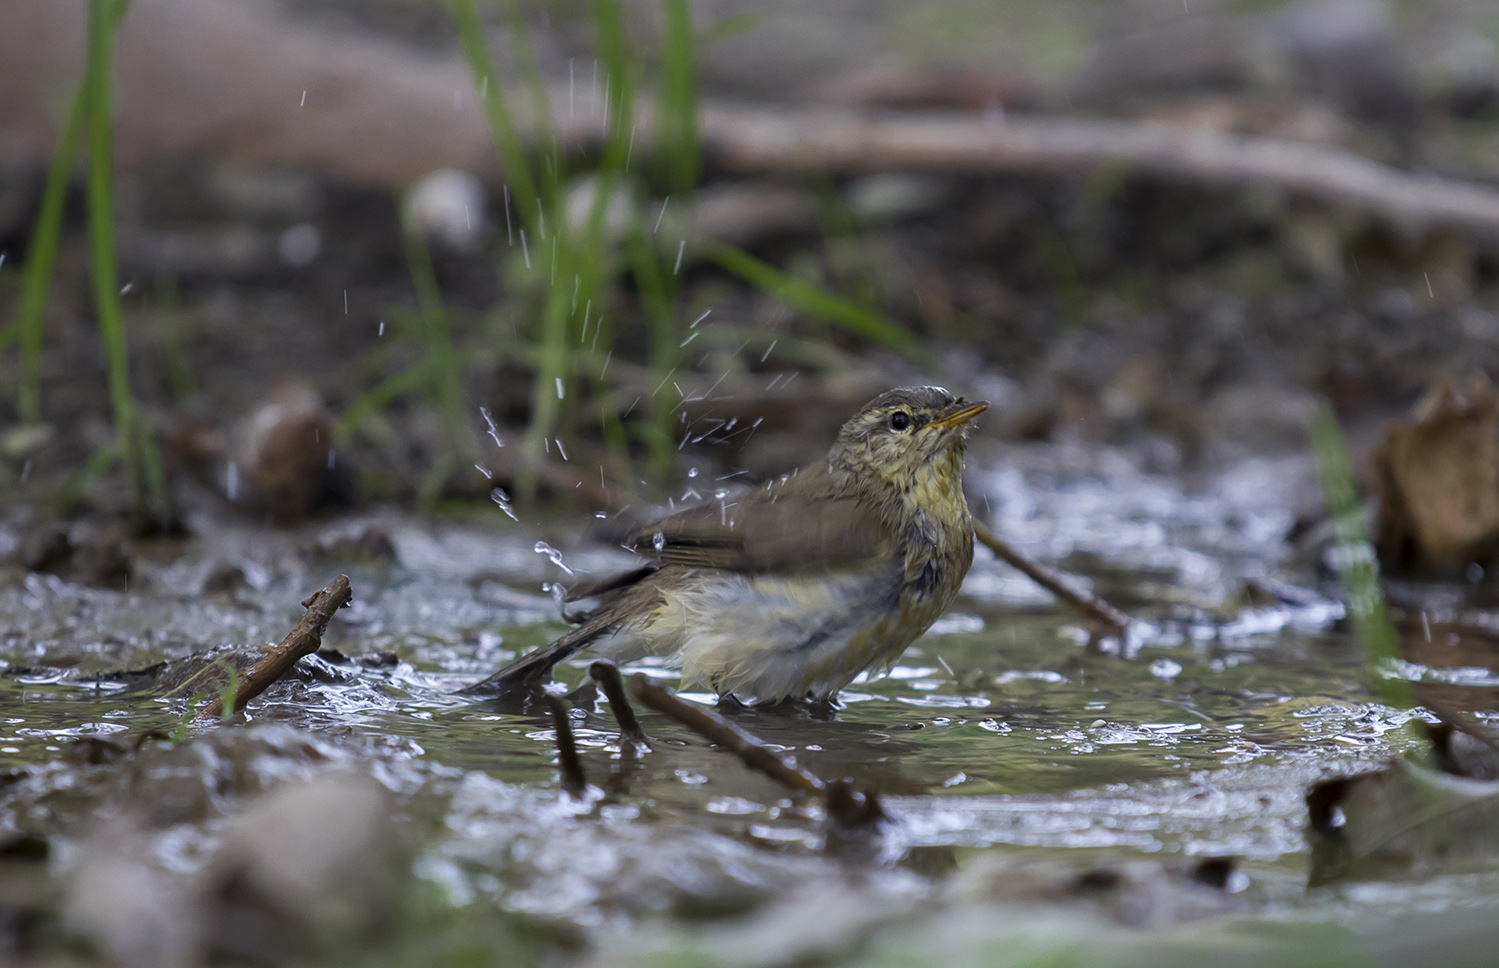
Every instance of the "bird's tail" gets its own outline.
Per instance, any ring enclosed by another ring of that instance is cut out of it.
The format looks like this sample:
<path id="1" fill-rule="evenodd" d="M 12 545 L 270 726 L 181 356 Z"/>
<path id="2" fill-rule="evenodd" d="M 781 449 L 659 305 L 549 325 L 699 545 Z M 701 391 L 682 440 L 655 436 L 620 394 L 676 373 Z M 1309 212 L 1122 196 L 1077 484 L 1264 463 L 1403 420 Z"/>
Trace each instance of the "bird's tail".
<path id="1" fill-rule="evenodd" d="M 549 680 L 552 667 L 587 646 L 598 637 L 610 631 L 617 623 L 594 618 L 565 634 L 548 645 L 515 659 L 485 679 L 461 690 L 461 694 L 483 698 L 493 698 L 537 692 Z"/>

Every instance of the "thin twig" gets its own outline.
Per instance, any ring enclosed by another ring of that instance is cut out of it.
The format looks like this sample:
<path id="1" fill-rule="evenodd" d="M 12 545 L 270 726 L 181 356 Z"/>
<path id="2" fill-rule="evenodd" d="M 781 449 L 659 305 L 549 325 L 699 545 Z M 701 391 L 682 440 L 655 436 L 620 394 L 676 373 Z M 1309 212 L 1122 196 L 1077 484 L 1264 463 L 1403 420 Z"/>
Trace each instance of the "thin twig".
<path id="1" fill-rule="evenodd" d="M 567 705 L 563 698 L 553 693 L 546 693 L 545 702 L 550 712 L 556 732 L 561 785 L 565 792 L 576 798 L 584 795 L 588 785 L 577 749 Z"/>
<path id="2" fill-rule="evenodd" d="M 1131 621 L 1129 617 L 1097 596 L 1073 586 L 1059 573 L 1033 560 L 996 535 L 983 524 L 974 522 L 975 537 L 998 557 L 1089 618 L 1098 622 L 1121 636 L 1126 633 Z"/>
<path id="3" fill-rule="evenodd" d="M 320 649 L 323 633 L 335 613 L 352 602 L 352 590 L 349 577 L 341 575 L 301 603 L 307 611 L 297 624 L 279 644 L 266 648 L 264 656 L 241 676 L 230 713 L 241 711 L 247 703 L 284 675 L 302 657 Z M 223 718 L 222 698 L 216 698 L 201 709 L 195 717 L 200 721 L 217 721 Z"/>
<path id="4" fill-rule="evenodd" d="M 622 756 L 634 756 L 651 748 L 648 738 L 638 723 L 624 689 L 620 672 L 615 664 L 606 660 L 598 660 L 591 664 L 589 670 L 590 675 L 603 691 L 620 729 L 620 743 Z"/>
<path id="5" fill-rule="evenodd" d="M 631 690 L 638 701 L 686 726 L 705 738 L 735 754 L 746 765 L 790 789 L 806 793 L 821 793 L 827 787 L 823 780 L 802 767 L 784 759 L 751 734 L 712 711 L 684 700 L 670 689 L 652 682 L 641 673 L 631 677 Z"/>
<path id="6" fill-rule="evenodd" d="M 631 679 L 631 688 L 639 701 L 681 723 L 715 744 L 732 752 L 747 766 L 767 776 L 791 790 L 804 793 L 821 793 L 829 826 L 829 849 L 835 844 L 834 834 L 841 831 L 845 833 L 879 824 L 888 818 L 881 806 L 878 795 L 871 791 L 857 791 L 845 780 L 826 781 L 792 761 L 779 755 L 758 738 L 712 711 L 683 700 L 673 691 L 637 674 Z"/>

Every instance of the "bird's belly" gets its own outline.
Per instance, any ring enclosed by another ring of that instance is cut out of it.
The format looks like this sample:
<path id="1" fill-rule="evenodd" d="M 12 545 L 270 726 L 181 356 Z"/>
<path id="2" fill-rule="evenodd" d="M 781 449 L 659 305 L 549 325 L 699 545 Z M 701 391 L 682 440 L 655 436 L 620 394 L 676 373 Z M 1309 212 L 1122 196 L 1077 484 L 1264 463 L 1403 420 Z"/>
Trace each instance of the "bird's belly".
<path id="1" fill-rule="evenodd" d="M 883 570 L 784 578 L 700 572 L 663 594 L 663 603 L 643 625 L 626 632 L 613 650 L 625 657 L 634 654 L 659 654 L 680 661 L 684 679 L 747 701 L 772 702 L 790 698 L 830 697 L 868 668 L 883 673 L 913 639 L 923 632 L 945 607 L 946 602 L 924 602 L 921 608 L 902 607 L 903 574 L 898 565 Z"/>

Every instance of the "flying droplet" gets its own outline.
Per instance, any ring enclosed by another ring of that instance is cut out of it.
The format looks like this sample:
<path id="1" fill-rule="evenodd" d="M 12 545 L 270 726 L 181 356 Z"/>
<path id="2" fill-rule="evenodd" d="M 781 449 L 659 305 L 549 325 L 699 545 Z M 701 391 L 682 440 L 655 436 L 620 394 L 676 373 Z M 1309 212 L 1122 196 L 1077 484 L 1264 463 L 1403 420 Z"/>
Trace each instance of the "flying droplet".
<path id="1" fill-rule="evenodd" d="M 543 541 L 537 541 L 533 549 L 536 553 L 546 555 L 552 563 L 561 569 L 569 575 L 576 574 L 563 562 L 563 557 L 561 552 Z"/>
<path id="2" fill-rule="evenodd" d="M 663 551 L 665 546 L 665 534 L 659 531 L 654 533 L 652 540 L 653 547 L 658 552 Z"/>
<path id="3" fill-rule="evenodd" d="M 480 412 L 482 417 L 485 421 L 487 426 L 487 434 L 496 443 L 497 447 L 503 448 L 504 444 L 498 433 L 497 425 L 489 409 L 486 407 L 480 406 Z"/>
<path id="4" fill-rule="evenodd" d="M 513 509 L 510 498 L 503 488 L 496 486 L 490 493 L 491 500 L 500 508 L 500 510 L 513 520 L 518 521 L 518 518 Z"/>
<path id="5" fill-rule="evenodd" d="M 699 472 L 698 468 L 689 468 L 687 472 L 688 478 L 694 478 L 698 476 Z"/>

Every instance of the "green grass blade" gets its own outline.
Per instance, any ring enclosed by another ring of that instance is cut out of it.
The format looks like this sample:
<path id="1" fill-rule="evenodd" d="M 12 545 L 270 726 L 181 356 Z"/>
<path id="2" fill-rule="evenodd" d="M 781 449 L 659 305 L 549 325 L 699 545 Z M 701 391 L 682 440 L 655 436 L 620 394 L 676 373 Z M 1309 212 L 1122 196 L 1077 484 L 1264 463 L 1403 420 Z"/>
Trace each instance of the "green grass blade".
<path id="1" fill-rule="evenodd" d="M 1378 561 L 1364 529 L 1346 442 L 1331 408 L 1324 403 L 1318 408 L 1310 424 L 1311 442 L 1318 462 L 1327 509 L 1333 525 L 1341 578 L 1346 592 L 1349 614 L 1357 639 L 1364 652 L 1376 692 L 1385 704 L 1409 709 L 1413 704 L 1410 684 L 1403 679 L 1386 677 L 1383 670 L 1400 658 L 1399 639 L 1388 612 L 1380 581 Z"/>
<path id="2" fill-rule="evenodd" d="M 658 163 L 665 168 L 670 192 L 687 192 L 696 187 L 699 178 L 700 158 L 697 124 L 698 107 L 693 26 L 688 0 L 664 0 L 664 29 L 660 89 L 656 121 L 656 154 Z"/>
<path id="3" fill-rule="evenodd" d="M 538 192 L 522 142 L 511 115 L 491 58 L 473 0 L 452 0 L 451 7 L 465 57 L 469 64 L 481 105 L 488 123 L 496 152 L 500 160 L 522 224 L 530 225 L 536 213 Z"/>
<path id="4" fill-rule="evenodd" d="M 132 486 L 136 488 L 136 506 L 144 504 L 142 461 L 135 445 L 135 405 L 129 386 L 128 354 L 119 291 L 113 235 L 111 162 L 112 154 L 110 88 L 112 35 L 105 0 L 89 0 L 86 81 L 88 112 L 89 159 L 87 181 L 87 221 L 95 303 L 108 363 L 108 387 L 117 438 L 121 443 Z"/>
<path id="5" fill-rule="evenodd" d="M 914 333 L 892 320 L 841 297 L 797 279 L 728 244 L 714 241 L 707 244 L 706 256 L 727 271 L 802 312 L 827 321 L 861 337 L 909 352 L 920 353 L 922 345 Z"/>
<path id="6" fill-rule="evenodd" d="M 18 411 L 21 424 L 36 423 L 40 418 L 40 372 L 42 341 L 43 313 L 48 296 L 60 240 L 69 176 L 85 122 L 87 87 L 81 87 L 76 96 L 46 179 L 41 208 L 27 247 L 27 259 L 23 274 L 22 295 L 18 320 L 21 355 L 21 372 L 18 399 Z"/>
<path id="7" fill-rule="evenodd" d="M 370 418 L 384 410 L 399 398 L 418 391 L 430 383 L 427 361 L 423 361 L 388 378 L 355 399 L 346 410 L 334 427 L 335 439 L 342 443 L 351 439 Z"/>
<path id="8" fill-rule="evenodd" d="M 537 171 L 538 195 L 543 201 L 554 194 L 562 178 L 561 161 L 558 138 L 552 115 L 550 97 L 530 36 L 530 32 L 517 0 L 495 0 L 504 21 L 510 49 L 520 75 L 531 98 L 535 144 L 546 146 L 547 160 Z M 540 211 L 533 200 L 531 208 L 523 212 L 523 217 L 536 225 L 538 237 L 544 236 L 545 230 L 540 221 Z"/>
<path id="9" fill-rule="evenodd" d="M 40 367 L 42 344 L 43 312 L 47 301 L 61 235 L 69 177 L 87 117 L 88 87 L 86 78 L 77 91 L 44 184 L 42 204 L 27 246 L 27 261 L 23 272 L 20 308 L 15 322 L 21 349 L 21 375 L 18 391 L 18 413 L 22 425 L 40 420 Z M 114 0 L 108 11 L 110 33 L 117 28 L 129 5 L 129 0 Z M 7 334 L 0 338 L 0 349 L 10 341 Z"/>

